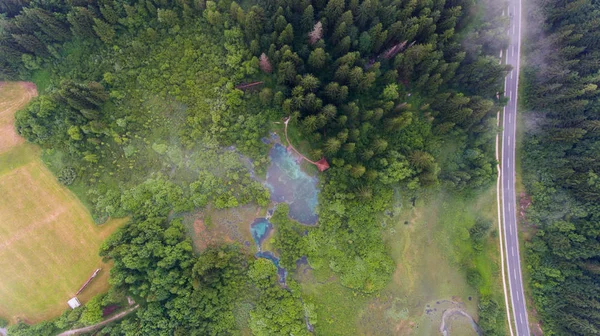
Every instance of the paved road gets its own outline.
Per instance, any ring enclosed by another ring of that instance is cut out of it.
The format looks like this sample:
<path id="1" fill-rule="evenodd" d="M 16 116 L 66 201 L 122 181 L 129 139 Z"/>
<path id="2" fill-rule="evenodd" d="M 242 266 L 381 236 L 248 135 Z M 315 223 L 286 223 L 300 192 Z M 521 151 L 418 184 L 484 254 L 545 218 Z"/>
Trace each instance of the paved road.
<path id="1" fill-rule="evenodd" d="M 510 99 L 504 110 L 502 141 L 501 179 L 502 187 L 502 209 L 506 259 L 508 272 L 511 304 L 515 323 L 517 336 L 530 336 L 527 312 L 522 280 L 517 223 L 517 201 L 515 189 L 515 148 L 517 104 L 518 84 L 520 60 L 521 28 L 521 0 L 509 0 L 508 14 L 511 19 L 511 24 L 508 32 L 510 43 L 505 56 L 506 63 L 512 65 L 513 69 L 507 76 L 505 80 L 505 95 Z"/>

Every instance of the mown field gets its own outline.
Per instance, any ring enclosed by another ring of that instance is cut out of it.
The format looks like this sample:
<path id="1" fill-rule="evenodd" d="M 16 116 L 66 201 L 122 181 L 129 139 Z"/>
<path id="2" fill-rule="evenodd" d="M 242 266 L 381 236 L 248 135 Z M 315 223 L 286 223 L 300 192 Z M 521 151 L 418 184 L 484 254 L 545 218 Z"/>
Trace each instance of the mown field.
<path id="1" fill-rule="evenodd" d="M 102 268 L 101 273 L 79 297 L 82 303 L 108 288 L 109 265 L 103 264 L 98 254 L 99 247 L 103 240 L 122 224 L 125 220 L 113 220 L 101 226 L 95 225 L 88 211 L 68 189 L 60 184 L 39 158 L 39 148 L 23 142 L 13 131 L 14 112 L 25 104 L 35 93 L 31 85 L 23 83 L 3 83 L 0 89 L 0 129 L 2 133 L 0 140 L 0 209 L 0 299 L 0 315 L 14 322 L 19 319 L 29 322 L 37 322 L 57 316 L 68 307 L 65 302 L 71 298 L 96 268 Z"/>

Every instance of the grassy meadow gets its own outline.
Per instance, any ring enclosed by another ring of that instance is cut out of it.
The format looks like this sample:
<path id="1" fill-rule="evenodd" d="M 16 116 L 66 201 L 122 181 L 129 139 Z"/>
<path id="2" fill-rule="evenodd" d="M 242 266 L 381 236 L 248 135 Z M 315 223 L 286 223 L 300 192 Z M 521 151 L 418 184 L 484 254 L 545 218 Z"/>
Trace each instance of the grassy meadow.
<path id="1" fill-rule="evenodd" d="M 306 302 L 314 303 L 317 308 L 318 322 L 315 327 L 319 334 L 330 335 L 441 335 L 439 330 L 443 311 L 452 308 L 460 308 L 477 320 L 479 293 L 490 294 L 499 302 L 503 302 L 498 249 L 495 188 L 491 187 L 474 197 L 447 193 L 440 191 L 419 197 L 413 206 L 410 199 L 397 200 L 392 214 L 384 216 L 382 223 L 384 227 L 384 241 L 390 246 L 397 268 L 392 280 L 381 293 L 369 296 L 355 292 L 340 285 L 335 276 L 325 271 L 315 272 L 305 266 L 298 271 L 297 278 L 301 285 Z M 489 237 L 485 243 L 482 252 L 476 253 L 469 239 L 465 239 L 464 232 L 473 226 L 478 216 L 493 221 Z M 450 335 L 476 335 L 465 317 L 456 316 L 448 320 Z M 468 284 L 466 273 L 467 266 L 478 270 L 481 275 L 479 289 Z"/>
<path id="2" fill-rule="evenodd" d="M 439 335 L 439 328 L 443 311 L 450 308 L 460 308 L 477 320 L 477 300 L 479 293 L 490 294 L 501 300 L 502 291 L 497 248 L 497 237 L 494 233 L 497 226 L 495 198 L 495 189 L 491 188 L 474 198 L 440 192 L 419 197 L 413 206 L 409 200 L 398 201 L 392 215 L 384 221 L 385 228 L 384 239 L 390 245 L 397 267 L 392 281 L 379 297 L 373 299 L 365 313 L 365 320 L 382 320 L 381 316 L 385 316 L 382 323 L 387 324 L 387 328 L 381 328 L 381 334 Z M 491 234 L 480 253 L 475 252 L 467 233 L 478 217 L 493 221 Z M 476 335 L 470 327 L 465 329 L 461 326 L 469 325 L 461 318 L 455 318 L 450 324 L 450 329 L 458 335 Z M 479 289 L 467 284 L 466 267 L 477 269 L 481 275 Z M 371 329 L 366 323 L 362 323 L 366 328 Z"/>
<path id="3" fill-rule="evenodd" d="M 61 185 L 41 161 L 39 148 L 12 137 L 17 134 L 9 132 L 7 137 L 0 138 L 0 193 L 2 197 L 0 204 L 0 298 L 0 315 L 14 322 L 18 319 L 30 322 L 37 322 L 57 316 L 67 308 L 66 301 L 71 298 L 96 268 L 103 268 L 100 274 L 79 297 L 80 301 L 85 302 L 95 295 L 108 289 L 109 265 L 103 264 L 98 254 L 99 247 L 103 240 L 121 225 L 125 220 L 112 220 L 101 226 L 95 225 L 88 211 L 68 189 Z M 0 130 L 13 130 L 14 112 L 23 106 L 33 96 L 30 85 L 19 83 L 4 83 L 0 88 Z"/>

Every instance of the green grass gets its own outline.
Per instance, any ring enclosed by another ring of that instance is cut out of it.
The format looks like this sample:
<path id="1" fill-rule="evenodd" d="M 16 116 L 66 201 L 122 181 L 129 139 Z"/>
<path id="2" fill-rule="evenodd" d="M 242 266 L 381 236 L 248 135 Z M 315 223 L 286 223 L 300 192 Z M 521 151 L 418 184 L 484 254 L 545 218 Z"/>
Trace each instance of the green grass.
<path id="1" fill-rule="evenodd" d="M 30 144 L 24 143 L 4 153 L 0 153 L 0 176 L 35 159 L 39 154 L 39 149 L 35 146 Z"/>
<path id="2" fill-rule="evenodd" d="M 45 69 L 41 69 L 33 72 L 31 80 L 35 83 L 37 88 L 40 93 L 45 93 L 51 82 L 51 74 L 49 70 Z"/>
<path id="3" fill-rule="evenodd" d="M 477 320 L 479 293 L 492 295 L 502 306 L 504 301 L 500 274 L 497 229 L 495 185 L 473 197 L 436 191 L 420 197 L 413 208 L 409 199 L 398 199 L 391 216 L 386 219 L 383 237 L 390 249 L 397 268 L 388 286 L 378 294 L 365 295 L 341 286 L 337 278 L 327 270 L 300 269 L 294 275 L 301 285 L 304 302 L 315 304 L 317 308 L 318 322 L 315 326 L 316 334 L 330 335 L 438 335 L 443 310 L 459 306 Z M 479 216 L 493 221 L 490 235 L 481 253 L 475 253 L 470 240 L 461 236 L 461 229 L 468 230 Z M 449 323 L 455 335 L 476 335 L 464 318 L 457 317 Z M 480 288 L 474 288 L 467 283 L 466 266 L 477 269 L 482 278 Z"/>
<path id="4" fill-rule="evenodd" d="M 363 332 L 368 334 L 370 330 L 379 330 L 374 334 L 383 335 L 409 334 L 422 335 L 438 335 L 442 310 L 458 305 L 477 320 L 477 299 L 480 293 L 493 295 L 500 303 L 504 302 L 502 295 L 501 279 L 499 272 L 497 238 L 492 234 L 487 241 L 481 254 L 475 254 L 470 240 L 463 235 L 475 222 L 479 216 L 494 221 L 491 232 L 497 227 L 496 216 L 495 189 L 491 188 L 474 198 L 441 192 L 436 192 L 418 199 L 414 208 L 408 200 L 399 201 L 395 206 L 394 215 L 386 221 L 384 239 L 390 246 L 397 268 L 390 283 L 379 296 L 371 300 L 365 309 L 362 320 Z M 466 281 L 466 266 L 476 268 L 482 276 L 481 288 L 473 288 Z M 368 324 L 365 319 L 379 322 Z M 471 334 L 472 330 L 462 330 L 466 334 Z M 426 312 L 435 307 L 436 311 Z"/>
<path id="5" fill-rule="evenodd" d="M 303 267 L 296 276 L 296 279 L 300 281 L 302 292 L 302 296 L 305 303 L 314 304 L 316 308 L 317 318 L 317 323 L 314 325 L 317 335 L 355 335 L 360 334 L 360 329 L 357 323 L 356 317 L 360 315 L 363 308 L 369 300 L 370 296 L 364 295 L 347 288 L 340 285 L 336 278 L 327 270 L 317 272 Z"/>
<path id="6" fill-rule="evenodd" d="M 107 290 L 110 265 L 104 264 L 98 254 L 98 250 L 103 240 L 127 220 L 113 220 L 102 226 L 95 226 L 90 215 L 73 193 L 60 184 L 39 158 L 39 150 L 33 145 L 20 142 L 0 154 L 0 192 L 3 200 L 0 204 L 0 295 L 0 316 L 15 322 L 19 319 L 29 322 L 37 322 L 58 316 L 67 308 L 66 301 L 71 298 L 96 268 L 103 268 L 100 274 L 78 298 L 84 303 L 96 294 Z M 13 98 L 3 87 L 0 91 L 0 101 L 6 102 Z M 17 87 L 27 88 L 10 83 L 9 93 Z M 11 120 L 15 107 L 10 111 Z"/>

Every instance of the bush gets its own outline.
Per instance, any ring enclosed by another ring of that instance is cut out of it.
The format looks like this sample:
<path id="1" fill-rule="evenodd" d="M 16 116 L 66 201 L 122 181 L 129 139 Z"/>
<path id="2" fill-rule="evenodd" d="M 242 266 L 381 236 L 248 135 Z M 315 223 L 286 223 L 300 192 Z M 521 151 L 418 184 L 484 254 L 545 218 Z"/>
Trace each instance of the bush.
<path id="1" fill-rule="evenodd" d="M 71 185 L 75 180 L 77 177 L 77 175 L 75 171 L 72 167 L 67 167 L 63 169 L 62 169 L 58 177 L 58 181 L 64 185 L 67 186 Z"/>
<path id="2" fill-rule="evenodd" d="M 7 326 L 8 325 L 8 321 L 6 319 L 2 318 L 0 318 L 0 328 L 3 328 Z"/>

